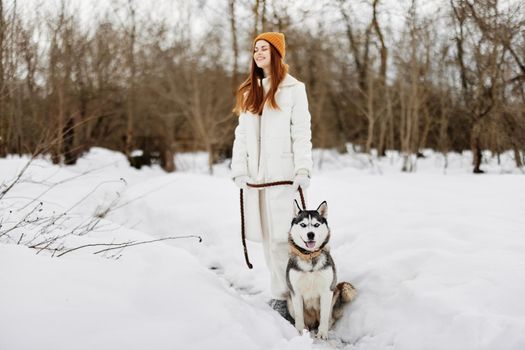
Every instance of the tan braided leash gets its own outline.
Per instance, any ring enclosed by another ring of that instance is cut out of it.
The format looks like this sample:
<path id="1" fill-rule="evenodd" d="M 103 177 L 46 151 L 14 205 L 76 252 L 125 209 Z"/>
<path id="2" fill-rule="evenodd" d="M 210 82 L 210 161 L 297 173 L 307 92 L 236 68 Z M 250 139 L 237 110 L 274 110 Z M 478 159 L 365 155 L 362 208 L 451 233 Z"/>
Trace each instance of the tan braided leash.
<path id="1" fill-rule="evenodd" d="M 241 221 L 241 232 L 242 242 L 244 250 L 244 254 L 246 263 L 250 270 L 254 267 L 249 261 L 246 243 L 245 230 L 244 208 L 243 189 L 240 189 L 240 199 Z M 255 184 L 247 183 L 247 186 L 254 188 L 260 188 L 276 186 L 283 185 L 293 185 L 293 181 L 279 181 L 275 182 L 265 183 L 259 184 Z M 306 210 L 306 206 L 303 191 L 299 185 L 298 189 L 300 196 L 303 210 Z"/>

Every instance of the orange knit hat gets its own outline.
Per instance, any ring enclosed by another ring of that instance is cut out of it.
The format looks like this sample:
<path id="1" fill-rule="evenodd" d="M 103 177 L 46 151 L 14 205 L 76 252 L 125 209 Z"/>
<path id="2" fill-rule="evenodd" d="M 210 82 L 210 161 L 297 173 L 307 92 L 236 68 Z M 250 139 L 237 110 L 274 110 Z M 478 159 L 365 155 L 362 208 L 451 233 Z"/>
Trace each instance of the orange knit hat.
<path id="1" fill-rule="evenodd" d="M 255 38 L 253 42 L 253 46 L 255 46 L 256 42 L 259 40 L 265 40 L 275 47 L 283 59 L 284 59 L 285 55 L 285 37 L 283 33 L 275 32 L 267 32 L 260 34 Z"/>

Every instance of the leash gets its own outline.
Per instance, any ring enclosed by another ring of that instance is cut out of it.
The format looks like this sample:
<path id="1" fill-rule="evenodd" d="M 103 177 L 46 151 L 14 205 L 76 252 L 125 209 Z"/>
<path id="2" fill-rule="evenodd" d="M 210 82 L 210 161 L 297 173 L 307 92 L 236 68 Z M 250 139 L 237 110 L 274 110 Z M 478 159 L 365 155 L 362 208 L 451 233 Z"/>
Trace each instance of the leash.
<path id="1" fill-rule="evenodd" d="M 246 263 L 250 270 L 254 267 L 249 261 L 246 243 L 245 230 L 244 205 L 243 190 L 244 189 L 240 189 L 240 199 L 241 221 L 241 234 L 244 253 Z M 265 183 L 259 184 L 255 184 L 247 183 L 247 186 L 254 188 L 261 188 L 277 186 L 282 185 L 292 185 L 294 181 L 279 181 L 275 182 Z M 300 196 L 303 210 L 306 210 L 306 206 L 303 191 L 299 185 L 298 189 Z"/>

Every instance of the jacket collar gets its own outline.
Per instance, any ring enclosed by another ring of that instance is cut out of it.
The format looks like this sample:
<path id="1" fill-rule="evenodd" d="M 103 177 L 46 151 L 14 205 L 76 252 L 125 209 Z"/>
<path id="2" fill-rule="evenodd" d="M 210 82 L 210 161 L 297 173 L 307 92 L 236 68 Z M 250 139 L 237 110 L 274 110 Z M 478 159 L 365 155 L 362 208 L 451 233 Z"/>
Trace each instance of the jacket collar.
<path id="1" fill-rule="evenodd" d="M 283 80 L 280 85 L 281 87 L 292 86 L 293 86 L 299 83 L 299 81 L 295 78 L 289 74 L 286 74 L 285 78 Z"/>
<path id="2" fill-rule="evenodd" d="M 289 74 L 286 74 L 285 77 L 282 82 L 281 82 L 279 87 L 284 87 L 293 86 L 299 83 L 299 81 L 295 78 Z M 265 77 L 267 78 L 263 78 L 262 81 L 263 86 L 265 86 L 270 82 L 269 77 Z"/>

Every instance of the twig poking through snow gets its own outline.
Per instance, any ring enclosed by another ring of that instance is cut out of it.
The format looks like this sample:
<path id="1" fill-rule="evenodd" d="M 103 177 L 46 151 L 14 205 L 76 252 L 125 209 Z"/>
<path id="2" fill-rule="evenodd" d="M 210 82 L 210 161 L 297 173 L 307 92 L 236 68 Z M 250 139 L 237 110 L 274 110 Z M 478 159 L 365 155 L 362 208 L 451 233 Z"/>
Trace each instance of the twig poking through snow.
<path id="1" fill-rule="evenodd" d="M 186 236 L 167 237 L 158 239 L 146 241 L 141 241 L 137 242 L 133 241 L 122 243 L 108 243 L 92 244 L 88 244 L 73 248 L 60 253 L 57 257 L 60 257 L 68 253 L 82 248 L 100 246 L 112 246 L 112 247 L 97 251 L 93 254 L 97 254 L 111 250 L 118 249 L 126 248 L 132 246 L 136 246 L 136 245 L 152 243 L 161 241 L 178 239 L 187 238 L 198 238 L 200 244 L 202 241 L 202 237 L 195 235 L 188 235 Z"/>

